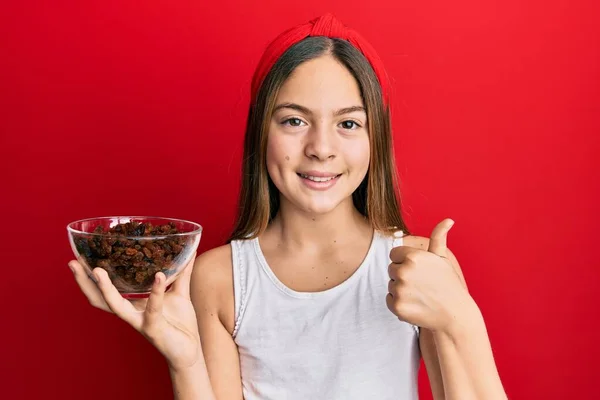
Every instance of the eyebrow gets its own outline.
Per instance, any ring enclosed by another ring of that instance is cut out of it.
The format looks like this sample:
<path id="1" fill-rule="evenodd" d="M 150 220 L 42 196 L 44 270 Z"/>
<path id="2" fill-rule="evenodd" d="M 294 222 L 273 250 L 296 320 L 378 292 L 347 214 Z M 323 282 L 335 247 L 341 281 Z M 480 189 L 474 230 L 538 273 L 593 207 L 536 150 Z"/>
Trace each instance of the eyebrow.
<path id="1" fill-rule="evenodd" d="M 274 113 L 282 109 L 290 109 L 295 110 L 307 115 L 313 115 L 312 111 L 306 107 L 293 103 L 283 103 L 278 105 L 274 109 Z M 336 110 L 333 115 L 335 116 L 339 116 L 347 114 L 354 112 L 367 112 L 363 106 L 352 106 Z"/>

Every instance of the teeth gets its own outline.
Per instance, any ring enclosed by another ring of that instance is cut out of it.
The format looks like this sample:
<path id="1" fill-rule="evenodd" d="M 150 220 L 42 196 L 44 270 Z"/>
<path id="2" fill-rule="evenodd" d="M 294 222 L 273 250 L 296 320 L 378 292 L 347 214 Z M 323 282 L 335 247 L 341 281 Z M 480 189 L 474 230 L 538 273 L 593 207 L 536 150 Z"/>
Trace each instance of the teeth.
<path id="1" fill-rule="evenodd" d="M 302 178 L 308 179 L 312 181 L 319 182 L 326 182 L 331 180 L 335 178 L 335 176 L 327 177 L 317 177 L 300 174 Z"/>

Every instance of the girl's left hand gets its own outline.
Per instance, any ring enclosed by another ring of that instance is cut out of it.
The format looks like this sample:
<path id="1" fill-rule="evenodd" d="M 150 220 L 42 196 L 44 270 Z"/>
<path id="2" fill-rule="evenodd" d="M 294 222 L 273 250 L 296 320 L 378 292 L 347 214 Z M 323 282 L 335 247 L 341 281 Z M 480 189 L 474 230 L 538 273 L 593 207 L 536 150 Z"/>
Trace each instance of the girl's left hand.
<path id="1" fill-rule="evenodd" d="M 386 300 L 388 308 L 400 319 L 414 325 L 435 331 L 443 331 L 448 332 L 472 306 L 474 302 L 448 258 L 447 235 L 454 222 L 449 219 L 445 219 L 434 228 L 431 236 L 428 251 L 406 246 L 399 246 L 392 249 L 390 253 L 390 258 L 392 262 L 389 266 L 388 271 L 390 278 Z"/>

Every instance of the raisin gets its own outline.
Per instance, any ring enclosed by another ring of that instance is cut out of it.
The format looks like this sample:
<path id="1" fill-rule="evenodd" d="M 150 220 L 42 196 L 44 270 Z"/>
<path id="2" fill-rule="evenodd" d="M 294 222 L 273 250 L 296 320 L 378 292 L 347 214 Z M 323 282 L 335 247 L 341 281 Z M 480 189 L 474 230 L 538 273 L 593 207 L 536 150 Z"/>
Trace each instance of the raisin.
<path id="1" fill-rule="evenodd" d="M 134 228 L 132 233 L 134 237 L 135 236 L 143 236 L 145 232 L 145 226 L 144 224 L 140 224 Z"/>
<path id="2" fill-rule="evenodd" d="M 176 243 L 171 246 L 172 248 L 173 253 L 178 254 L 183 250 L 183 246 L 180 245 Z"/>
<path id="3" fill-rule="evenodd" d="M 102 250 L 105 254 L 107 256 L 111 254 L 112 252 L 112 247 L 105 239 L 101 244 Z"/>
<path id="4" fill-rule="evenodd" d="M 108 236 L 74 236 L 74 242 L 77 250 L 91 268 L 100 267 L 106 270 L 118 289 L 125 292 L 146 291 L 150 289 L 156 272 L 161 271 L 168 277 L 175 272 L 171 265 L 176 257 L 184 251 L 188 240 L 184 237 L 170 237 L 158 239 L 148 238 L 152 236 L 162 236 L 180 233 L 174 223 L 155 225 L 134 221 L 126 223 L 119 224 L 106 230 L 101 226 L 97 226 L 92 233 L 107 235 Z M 127 239 L 142 237 L 149 239 L 139 240 Z"/>

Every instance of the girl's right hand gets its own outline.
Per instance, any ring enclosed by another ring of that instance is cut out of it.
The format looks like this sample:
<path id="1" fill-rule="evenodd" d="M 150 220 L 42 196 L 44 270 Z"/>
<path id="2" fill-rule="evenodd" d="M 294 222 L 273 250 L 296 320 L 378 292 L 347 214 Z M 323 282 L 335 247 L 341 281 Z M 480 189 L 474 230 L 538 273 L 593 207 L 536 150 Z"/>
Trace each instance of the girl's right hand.
<path id="1" fill-rule="evenodd" d="M 122 297 L 110 280 L 106 271 L 97 267 L 93 272 L 96 283 L 90 278 L 82 265 L 74 259 L 68 263 L 80 288 L 87 298 L 92 306 L 115 314 L 145 336 L 168 361 L 170 368 L 175 370 L 187 368 L 195 364 L 201 356 L 201 352 L 197 321 L 195 311 L 190 298 L 190 282 L 194 261 L 193 258 L 178 278 L 172 285 L 169 291 L 165 293 L 166 287 L 166 277 L 162 272 L 156 273 L 150 296 L 146 299 L 140 299 L 128 300 Z"/>

